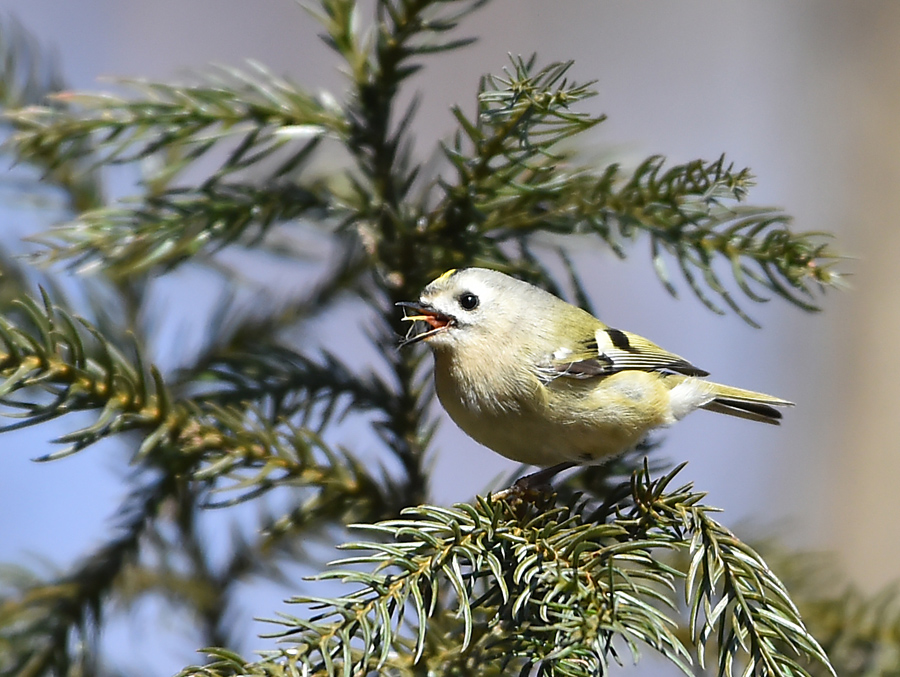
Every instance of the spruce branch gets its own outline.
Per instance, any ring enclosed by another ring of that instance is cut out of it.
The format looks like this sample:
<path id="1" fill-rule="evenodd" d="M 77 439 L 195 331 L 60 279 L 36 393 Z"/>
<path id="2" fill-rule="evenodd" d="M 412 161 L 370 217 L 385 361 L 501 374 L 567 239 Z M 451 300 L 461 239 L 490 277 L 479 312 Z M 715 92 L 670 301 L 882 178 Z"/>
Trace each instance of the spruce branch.
<path id="1" fill-rule="evenodd" d="M 396 378 L 399 389 L 392 412 L 377 430 L 399 457 L 407 477 L 413 504 L 424 500 L 427 485 L 422 463 L 433 429 L 423 418 L 431 393 L 419 383 L 417 356 L 397 355 L 395 322 L 386 321 L 395 302 L 409 298 L 426 282 L 419 260 L 424 252 L 409 235 L 417 230 L 420 212 L 406 200 L 419 171 L 412 163 L 408 126 L 416 108 L 413 102 L 395 124 L 394 117 L 398 87 L 421 66 L 411 60 L 425 54 L 455 49 L 469 43 L 468 39 L 444 40 L 442 36 L 456 27 L 462 18 L 485 3 L 481 0 L 456 3 L 435 3 L 430 0 L 382 0 L 375 4 L 378 21 L 372 33 L 362 35 L 354 18 L 358 9 L 355 0 L 323 0 L 318 17 L 326 31 L 323 39 L 346 60 L 352 89 L 345 110 L 349 127 L 345 142 L 357 166 L 350 178 L 350 191 L 345 198 L 344 225 L 357 230 L 371 267 L 380 274 L 374 281 L 383 295 L 379 298 L 382 323 L 371 334 Z"/>
<path id="2" fill-rule="evenodd" d="M 789 217 L 779 210 L 741 205 L 754 178 L 748 169 L 737 170 L 722 157 L 715 161 L 668 165 L 663 157 L 651 156 L 630 173 L 614 163 L 601 170 L 576 164 L 564 141 L 605 119 L 572 112 L 569 106 L 594 94 L 587 87 L 564 80 L 569 63 L 553 64 L 538 70 L 532 60 L 513 59 L 514 71 L 503 78 L 484 78 L 480 91 L 477 117 L 469 120 L 459 108 L 455 110 L 460 129 L 452 146 L 444 149 L 456 173 L 455 182 L 442 181 L 443 196 L 429 223 L 429 233 L 451 237 L 459 266 L 481 260 L 521 272 L 502 245 L 509 241 L 524 243 L 541 232 L 563 235 L 591 234 L 599 236 L 619 257 L 625 257 L 625 245 L 648 236 L 654 270 L 668 290 L 674 294 L 663 253 L 671 255 L 692 291 L 709 309 L 722 314 L 722 303 L 753 323 L 720 278 L 717 263 L 727 264 L 739 289 L 752 301 L 765 301 L 757 289 L 767 289 L 806 310 L 817 310 L 814 292 L 841 285 L 833 266 L 837 258 L 822 234 L 791 232 Z"/>
<path id="3" fill-rule="evenodd" d="M 355 234 L 347 230 L 330 234 L 330 244 L 334 250 L 326 262 L 321 275 L 302 289 L 298 296 L 273 306 L 270 293 L 264 287 L 254 291 L 254 313 L 236 312 L 240 307 L 234 294 L 227 295 L 218 305 L 209 323 L 209 342 L 193 364 L 176 375 L 175 387 L 187 386 L 196 379 L 207 381 L 211 377 L 206 372 L 222 362 L 231 362 L 236 355 L 248 354 L 250 360 L 265 359 L 265 352 L 270 349 L 279 352 L 288 348 L 272 339 L 301 324 L 310 322 L 342 300 L 351 299 L 368 299 L 373 285 L 369 264 Z M 305 242 L 296 243 L 290 232 L 279 231 L 256 247 L 265 253 L 284 260 L 304 259 L 309 255 Z M 218 261 L 215 269 L 225 277 L 234 290 L 255 283 L 247 281 L 243 266 Z M 283 356 L 288 363 L 294 362 L 296 351 L 290 351 L 290 355 Z M 263 342 L 260 350 L 260 337 L 266 337 Z M 369 381 L 369 376 L 361 376 L 362 380 Z M 295 378 L 287 374 L 288 381 Z"/>
<path id="4" fill-rule="evenodd" d="M 293 170 L 308 152 L 306 142 L 328 135 L 345 138 L 348 126 L 339 109 L 327 100 L 318 99 L 286 79 L 275 76 L 259 64 L 251 63 L 248 70 L 225 67 L 196 76 L 197 84 L 176 85 L 138 80 L 122 80 L 117 83 L 135 93 L 134 99 L 108 94 L 65 92 L 51 97 L 56 106 L 32 106 L 8 113 L 6 118 L 16 128 L 9 145 L 23 162 L 47 157 L 50 170 L 70 161 L 88 161 L 94 165 L 133 162 L 163 151 L 178 150 L 181 155 L 167 157 L 166 180 L 227 141 L 230 151 L 214 176 L 218 179 L 264 160 L 298 139 L 302 142 L 274 172 L 274 178 Z"/>
<path id="5" fill-rule="evenodd" d="M 198 85 L 181 86 L 137 81 L 122 83 L 136 92 L 137 98 L 73 93 L 57 94 L 54 106 L 33 106 L 6 114 L 15 131 L 6 144 L 21 160 L 36 163 L 46 172 L 85 171 L 92 167 L 162 156 L 161 169 L 147 178 L 148 195 L 132 206 L 127 203 L 82 210 L 77 219 L 33 239 L 47 247 L 36 258 L 45 263 L 66 259 L 81 269 L 102 268 L 118 279 L 159 266 L 168 268 L 189 257 L 238 240 L 256 242 L 274 224 L 316 213 L 320 217 L 333 202 L 324 186 L 314 181 L 302 186 L 295 177 L 309 163 L 324 136 L 341 137 L 347 128 L 340 111 L 331 100 L 320 100 L 255 64 L 250 72 L 224 68 L 208 74 Z M 215 149 L 221 165 L 197 188 L 169 187 L 179 172 Z M 237 173 L 256 167 L 268 161 L 265 180 L 253 183 L 227 180 Z"/>
<path id="6" fill-rule="evenodd" d="M 138 490 L 124 508 L 123 536 L 88 557 L 84 564 L 60 579 L 29 584 L 16 597 L 4 601 L 0 634 L 5 638 L 3 675 L 41 674 L 72 662 L 93 660 L 92 629 L 101 625 L 105 599 L 123 574 L 138 575 L 138 545 L 156 517 L 156 509 L 186 480 L 194 487 L 188 511 L 197 506 L 226 505 L 258 496 L 273 487 L 288 484 L 306 494 L 289 513 L 271 523 L 265 538 L 265 549 L 274 550 L 304 532 L 320 530 L 325 523 L 382 519 L 397 512 L 404 495 L 350 453 L 331 449 L 311 430 L 281 419 L 288 407 L 285 403 L 265 414 L 264 404 L 279 396 L 251 386 L 249 374 L 239 380 L 224 379 L 221 390 L 247 388 L 236 401 L 217 403 L 214 397 L 174 398 L 156 370 L 145 369 L 138 358 L 134 364 L 102 339 L 90 325 L 55 306 L 45 293 L 42 306 L 26 298 L 18 303 L 30 323 L 31 333 L 0 316 L 2 393 L 0 404 L 20 412 L 21 420 L 5 429 L 35 424 L 76 410 L 102 410 L 97 423 L 59 438 L 70 446 L 65 451 L 43 457 L 44 461 L 82 449 L 98 439 L 131 430 L 145 436 L 135 459 L 160 474 L 160 480 Z M 365 387 L 343 370 L 337 386 L 330 370 L 298 357 L 293 364 L 307 367 L 305 386 L 300 373 L 279 398 L 323 422 L 331 419 L 337 406 L 325 391 L 360 394 Z M 220 594 L 218 605 L 196 607 L 213 632 L 224 599 Z M 229 575 L 241 568 L 262 569 L 264 557 L 236 559 Z M 174 582 L 164 571 L 143 572 L 145 586 L 153 573 L 158 585 Z M 231 490 L 237 497 L 213 500 L 211 490 Z M 306 386 L 310 397 L 307 403 L 290 399 Z M 77 651 L 70 644 L 78 635 L 87 638 Z M 365 406 L 353 400 L 343 408 Z M 214 632 L 209 641 L 225 638 Z M 311 413 L 319 404 L 324 411 Z"/>
<path id="7" fill-rule="evenodd" d="M 900 596 L 895 582 L 875 592 L 864 592 L 838 571 L 833 558 L 827 553 L 800 552 L 788 549 L 785 544 L 767 538 L 758 547 L 765 552 L 768 560 L 781 577 L 811 631 L 821 644 L 839 675 L 858 675 L 868 677 L 893 674 L 900 668 Z M 814 666 L 813 675 L 824 677 L 830 675 L 824 666 Z"/>
<path id="8" fill-rule="evenodd" d="M 30 239 L 44 246 L 34 257 L 37 262 L 47 264 L 64 260 L 81 273 L 100 268 L 113 278 L 124 278 L 145 273 L 158 268 L 171 268 L 184 261 L 197 258 L 236 242 L 252 245 L 259 242 L 272 226 L 304 216 L 318 216 L 326 211 L 330 203 L 328 193 L 318 187 L 303 187 L 293 183 L 270 183 L 263 187 L 245 184 L 213 183 L 197 190 L 170 189 L 158 195 L 150 195 L 134 207 L 124 204 L 82 212 L 75 221 L 57 226 Z"/>
<path id="9" fill-rule="evenodd" d="M 484 500 L 450 509 L 427 505 L 405 510 L 401 519 L 360 527 L 384 539 L 343 546 L 362 553 L 337 562 L 317 579 L 340 580 L 354 588 L 338 598 L 299 597 L 292 601 L 310 606 L 310 618 L 284 618 L 282 640 L 292 642 L 276 662 L 311 675 L 364 674 L 372 670 L 403 674 L 396 664 L 412 657 L 413 665 L 421 659 L 429 672 L 446 673 L 447 652 L 430 652 L 431 619 L 456 617 L 459 630 L 453 660 L 466 653 L 470 669 L 505 656 L 504 669 L 521 669 L 536 665 L 542 674 L 592 675 L 605 672 L 609 658 L 618 660 L 616 644 L 622 641 L 636 660 L 641 646 L 651 647 L 690 675 L 690 654 L 677 635 L 675 586 L 683 577 L 694 623 L 703 608 L 706 622 L 695 636 L 702 651 L 711 636 L 726 640 L 717 645 L 719 674 L 809 675 L 805 667 L 785 654 L 772 661 L 772 642 L 781 642 L 800 658 L 828 663 L 822 650 L 805 628 L 779 581 L 760 557 L 713 520 L 690 485 L 668 490 L 678 469 L 654 481 L 646 467 L 634 474 L 630 499 L 619 505 L 610 523 L 587 520 L 580 500 L 547 508 Z M 664 564 L 663 553 L 688 549 L 692 557 L 688 572 Z"/>
<path id="10" fill-rule="evenodd" d="M 91 326 L 54 305 L 45 293 L 42 306 L 26 297 L 19 304 L 34 325 L 33 334 L 0 315 L 0 378 L 0 402 L 6 414 L 20 420 L 0 428 L 0 432 L 35 425 L 75 411 L 100 411 L 95 423 L 62 436 L 55 441 L 67 445 L 63 450 L 44 455 L 40 460 L 52 460 L 81 450 L 101 439 L 134 430 L 144 437 L 134 457 L 175 474 L 185 474 L 211 486 L 224 480 L 230 488 L 241 492 L 236 501 L 254 497 L 278 485 L 343 486 L 348 496 L 379 485 L 352 456 L 330 450 L 314 430 L 285 416 L 286 402 L 291 401 L 290 415 L 303 411 L 308 424 L 314 412 L 318 419 L 315 427 L 322 428 L 330 421 L 342 396 L 362 393 L 364 388 L 333 360 L 317 370 L 312 361 L 296 358 L 294 365 L 305 367 L 306 382 L 296 370 L 293 390 L 272 394 L 258 387 L 259 401 L 244 398 L 234 403 L 217 403 L 214 397 L 175 398 L 157 370 L 142 363 L 138 349 L 132 362 Z M 223 390 L 248 388 L 250 374 L 239 380 L 226 381 L 218 396 L 227 398 Z M 343 409 L 372 407 L 384 391 L 374 393 L 370 403 L 348 400 Z M 276 410 L 265 408 L 277 402 Z"/>
<path id="11" fill-rule="evenodd" d="M 132 460 L 160 481 L 135 492 L 118 537 L 58 580 L 31 583 L 0 608 L 0 664 L 9 655 L 16 670 L 90 672 L 107 599 L 194 587 L 182 602 L 198 614 L 210 643 L 230 642 L 222 622 L 235 582 L 250 574 L 277 575 L 279 555 L 303 555 L 304 543 L 349 521 L 369 522 L 370 541 L 345 546 L 354 553 L 319 577 L 344 581 L 351 592 L 337 597 L 296 597 L 306 612 L 279 621 L 284 648 L 250 662 L 225 648 L 209 649 L 210 664 L 184 671 L 196 675 L 453 674 L 597 674 L 649 647 L 683 670 L 800 677 L 834 672 L 779 581 L 757 554 L 717 523 L 692 486 L 670 489 L 677 470 L 654 481 L 646 464 L 625 484 L 615 482 L 635 468 L 634 454 L 609 467 L 581 471 L 543 506 L 480 500 L 470 506 L 401 508 L 426 501 L 434 392 L 420 352 L 397 352 L 395 301 L 414 299 L 425 283 L 448 268 L 479 264 L 505 269 L 559 293 L 565 286 L 547 264 L 546 250 L 560 256 L 577 303 L 589 300 L 561 239 L 571 234 L 598 238 L 621 257 L 639 240 L 647 242 L 657 276 L 674 292 L 666 267 L 674 262 L 692 291 L 712 309 L 743 311 L 723 277 L 732 276 L 738 293 L 758 302 L 766 291 L 813 310 L 817 291 L 837 284 L 833 254 L 818 235 L 793 232 L 785 213 L 743 204 L 753 177 L 725 160 L 670 163 L 655 155 L 633 169 L 584 165 L 573 140 L 605 119 L 576 110 L 592 91 L 569 79 L 569 62 L 539 67 L 536 59 L 516 58 L 502 76 L 483 78 L 474 116 L 454 108 L 459 131 L 445 147 L 448 175 L 422 177 L 408 131 L 416 106 L 397 109 L 398 92 L 428 55 L 469 44 L 449 34 L 484 1 L 376 0 L 374 26 L 361 29 L 356 0 L 322 0 L 319 14 L 328 44 L 346 61 L 350 90 L 345 103 L 308 91 L 259 67 L 212 70 L 183 85 L 130 81 L 125 96 L 61 93 L 42 106 L 30 99 L 4 118 L 14 131 L 5 148 L 64 187 L 93 179 L 99 167 L 139 161 L 151 168 L 138 198 L 101 207 L 99 194 L 71 201 L 76 215 L 44 236 L 38 261 L 58 261 L 111 278 L 136 313 L 144 277 L 236 243 L 274 252 L 278 225 L 301 217 L 325 225 L 338 247 L 338 263 L 307 294 L 269 316 L 237 324 L 225 307 L 199 360 L 181 374 L 164 377 L 144 362 L 141 351 L 52 303 L 22 298 L 11 311 L 0 305 L 0 409 L 20 419 L 0 431 L 41 423 L 77 410 L 95 413 L 92 423 L 57 440 L 68 446 L 52 459 L 114 436 L 131 445 Z M 352 368 L 334 353 L 313 357 L 275 342 L 276 333 L 327 308 L 342 294 L 352 294 L 375 312 L 365 328 L 382 355 L 388 377 Z M 234 538 L 232 556 L 220 567 L 212 566 L 194 522 L 201 509 L 252 499 L 276 487 L 290 487 L 291 504 L 265 516 L 261 536 Z M 396 480 L 350 451 L 327 443 L 327 430 L 348 415 L 361 415 L 403 467 Z M 347 151 L 354 166 L 313 180 L 302 178 L 323 145 L 333 141 Z M 176 502 L 174 536 L 158 527 L 158 509 L 167 498 Z M 215 165 L 196 186 L 181 183 L 186 169 Z M 0 62 L 0 80 L 22 78 L 22 72 Z M 165 568 L 172 557 L 184 557 L 184 571 Z"/>
<path id="12" fill-rule="evenodd" d="M 401 82 L 420 69 L 422 65 L 408 63 L 410 58 L 458 49 L 472 43 L 474 38 L 443 40 L 443 36 L 457 27 L 464 18 L 486 4 L 488 0 L 458 0 L 451 2 L 434 2 L 430 0 L 379 0 L 375 7 L 377 21 L 370 30 L 363 30 L 357 22 L 358 3 L 354 0 L 322 0 L 321 11 L 309 9 L 326 30 L 321 39 L 347 61 L 349 77 L 358 85 L 368 85 L 371 97 L 387 96 L 375 108 L 390 101 Z M 372 106 L 374 100 L 360 102 L 365 106 Z"/>
<path id="13" fill-rule="evenodd" d="M 717 674 L 730 675 L 738 668 L 746 674 L 780 675 L 809 674 L 793 657 L 798 656 L 813 658 L 835 674 L 823 649 L 802 624 L 799 613 L 783 585 L 772 573 L 759 555 L 703 512 L 693 508 L 685 515 L 693 536 L 691 544 L 691 559 L 685 594 L 690 606 L 690 631 L 698 642 L 700 665 L 704 666 L 704 650 L 714 635 L 718 654 Z M 716 601 L 716 590 L 721 582 L 722 596 Z"/>
<path id="14" fill-rule="evenodd" d="M 28 580 L 18 586 L 18 594 L 0 601 L 0 674 L 4 677 L 36 677 L 47 674 L 95 674 L 97 662 L 96 631 L 102 624 L 107 597 L 119 583 L 122 575 L 137 563 L 140 541 L 153 521 L 160 506 L 174 491 L 172 477 L 163 477 L 155 481 L 136 486 L 129 495 L 118 512 L 117 536 L 96 550 L 68 573 L 54 580 Z"/>
<path id="15" fill-rule="evenodd" d="M 428 254 L 427 248 L 419 247 L 415 235 L 422 212 L 407 199 L 419 173 L 419 167 L 412 162 L 409 123 L 416 111 L 415 99 L 399 117 L 395 109 L 397 93 L 404 81 L 421 68 L 421 63 L 412 61 L 422 56 L 460 48 L 471 42 L 470 38 L 448 39 L 443 36 L 456 28 L 462 19 L 485 4 L 487 0 L 468 0 L 461 2 L 434 2 L 430 0 L 382 0 L 376 3 L 377 22 L 371 32 L 362 32 L 355 19 L 358 8 L 355 0 L 325 0 L 317 16 L 327 31 L 322 38 L 346 60 L 352 87 L 346 110 L 351 129 L 346 143 L 356 162 L 358 171 L 352 178 L 352 191 L 345 199 L 350 208 L 345 221 L 359 230 L 376 269 L 382 274 L 387 292 L 396 296 L 392 301 L 403 300 L 427 282 L 430 270 L 422 265 L 421 259 Z"/>
<path id="16" fill-rule="evenodd" d="M 246 401 L 269 402 L 269 415 L 272 420 L 301 412 L 304 425 L 309 424 L 316 413 L 318 419 L 317 428 L 325 427 L 335 416 L 340 417 L 343 403 L 356 411 L 387 410 L 394 395 L 389 386 L 374 375 L 361 376 L 353 372 L 335 356 L 326 353 L 320 360 L 313 360 L 285 346 L 273 343 L 257 343 L 252 352 L 230 353 L 209 361 L 203 373 L 197 378 L 211 380 L 217 385 L 194 397 L 195 401 L 213 403 L 222 406 Z M 294 400 L 300 393 L 304 393 L 298 402 Z"/>
<path id="17" fill-rule="evenodd" d="M 74 317 L 51 301 L 45 291 L 41 304 L 28 297 L 17 300 L 17 306 L 26 317 L 31 327 L 17 326 L 8 317 L 0 316 L 0 376 L 4 379 L 0 389 L 0 402 L 5 408 L 4 414 L 20 420 L 1 429 L 5 431 L 42 423 L 74 411 L 101 409 L 97 423 L 58 440 L 72 444 L 64 452 L 44 457 L 52 458 L 79 450 L 108 434 L 131 429 L 157 420 L 162 412 L 157 405 L 162 388 L 158 374 L 153 378 L 141 368 L 137 368 L 112 343 L 104 339 L 89 323 Z M 41 393 L 35 397 L 16 399 L 14 395 L 28 392 Z"/>

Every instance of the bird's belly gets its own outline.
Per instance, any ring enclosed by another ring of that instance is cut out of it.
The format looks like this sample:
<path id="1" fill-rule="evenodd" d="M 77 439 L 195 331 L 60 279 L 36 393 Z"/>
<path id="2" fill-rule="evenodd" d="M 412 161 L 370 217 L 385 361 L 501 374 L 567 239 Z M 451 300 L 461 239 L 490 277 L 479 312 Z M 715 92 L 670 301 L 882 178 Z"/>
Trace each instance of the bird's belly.
<path id="1" fill-rule="evenodd" d="M 478 442 L 498 453 L 517 462 L 540 466 L 548 466 L 567 461 L 588 464 L 601 462 L 605 459 L 623 452 L 637 445 L 649 431 L 650 427 L 624 429 L 618 426 L 606 425 L 595 425 L 587 426 L 577 423 L 568 424 L 539 422 L 520 414 L 507 413 L 472 416 L 465 410 L 455 412 L 448 409 L 451 417 L 461 429 Z"/>
<path id="2" fill-rule="evenodd" d="M 623 379 L 616 389 L 604 391 L 602 399 L 595 397 L 595 385 L 572 381 L 548 387 L 538 383 L 508 389 L 516 397 L 503 397 L 502 392 L 480 393 L 476 384 L 467 384 L 461 388 L 459 380 L 437 370 L 436 387 L 440 401 L 454 422 L 473 439 L 507 458 L 531 465 L 548 466 L 567 461 L 582 463 L 596 463 L 635 447 L 652 429 L 668 423 L 657 414 L 658 406 L 653 400 L 659 396 L 654 387 L 655 381 L 640 379 Z"/>

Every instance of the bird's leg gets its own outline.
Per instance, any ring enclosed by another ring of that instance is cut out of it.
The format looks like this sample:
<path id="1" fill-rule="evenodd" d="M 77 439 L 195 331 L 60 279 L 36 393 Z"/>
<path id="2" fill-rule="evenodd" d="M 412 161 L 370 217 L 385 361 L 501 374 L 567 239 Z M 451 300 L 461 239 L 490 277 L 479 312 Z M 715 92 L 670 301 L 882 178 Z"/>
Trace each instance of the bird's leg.
<path id="1" fill-rule="evenodd" d="M 578 464 L 569 460 L 524 476 L 519 479 L 512 485 L 508 488 L 492 494 L 491 499 L 496 500 L 507 499 L 513 497 L 523 497 L 532 492 L 543 491 L 550 487 L 550 480 L 561 472 L 578 465 Z"/>

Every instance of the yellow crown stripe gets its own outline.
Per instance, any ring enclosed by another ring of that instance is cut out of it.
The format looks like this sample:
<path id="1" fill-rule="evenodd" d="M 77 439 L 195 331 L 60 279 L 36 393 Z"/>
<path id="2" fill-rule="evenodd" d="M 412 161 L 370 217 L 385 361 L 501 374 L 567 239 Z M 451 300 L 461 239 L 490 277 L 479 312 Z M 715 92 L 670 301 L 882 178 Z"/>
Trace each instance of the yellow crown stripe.
<path id="1" fill-rule="evenodd" d="M 437 279 L 437 281 L 443 281 L 447 279 L 457 272 L 458 269 L 453 268 L 455 269 L 450 269 L 445 272 L 440 276 Z"/>

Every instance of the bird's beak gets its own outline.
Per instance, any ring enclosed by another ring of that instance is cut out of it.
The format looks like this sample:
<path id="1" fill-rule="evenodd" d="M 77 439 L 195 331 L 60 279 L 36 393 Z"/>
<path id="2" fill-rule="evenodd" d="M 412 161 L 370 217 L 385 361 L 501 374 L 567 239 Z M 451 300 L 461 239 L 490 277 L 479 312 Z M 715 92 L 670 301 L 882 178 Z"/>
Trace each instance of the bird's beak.
<path id="1" fill-rule="evenodd" d="M 427 323 L 433 328 L 418 334 L 412 334 L 414 326 L 410 328 L 410 332 L 401 343 L 401 347 L 429 338 L 437 333 L 445 330 L 454 323 L 454 318 L 441 313 L 428 304 L 412 302 L 396 302 L 396 306 L 413 311 L 413 314 L 407 314 L 400 320 L 413 322 L 420 321 Z"/>

